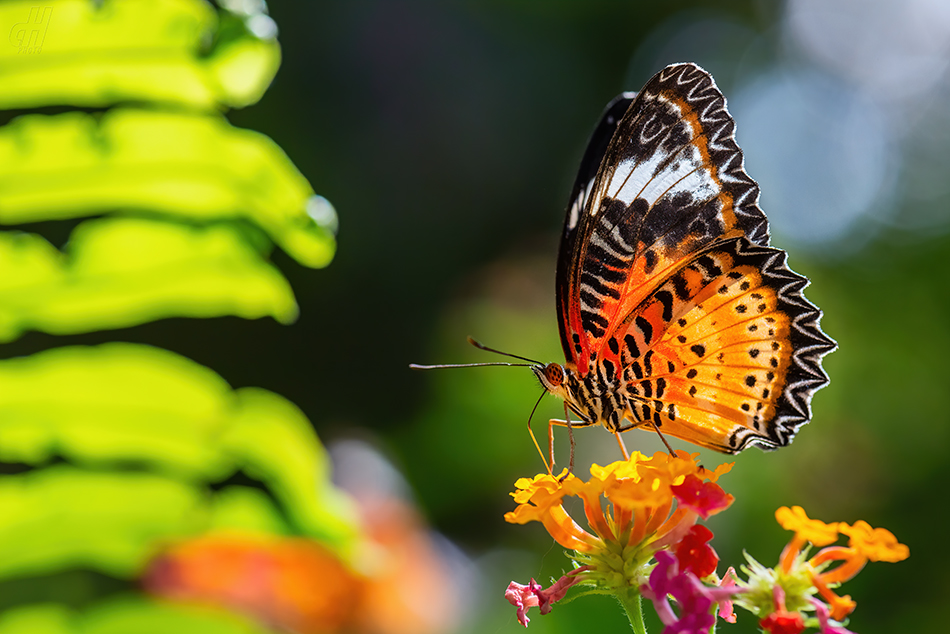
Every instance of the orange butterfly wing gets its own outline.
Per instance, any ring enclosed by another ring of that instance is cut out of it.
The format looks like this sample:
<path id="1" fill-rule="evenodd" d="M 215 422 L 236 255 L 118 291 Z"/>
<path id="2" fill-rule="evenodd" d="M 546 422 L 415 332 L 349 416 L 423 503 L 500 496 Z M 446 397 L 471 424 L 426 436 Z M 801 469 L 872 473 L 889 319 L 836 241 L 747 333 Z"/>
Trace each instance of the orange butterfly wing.
<path id="1" fill-rule="evenodd" d="M 787 268 L 785 252 L 768 246 L 768 222 L 758 206 L 758 186 L 744 171 L 742 153 L 734 139 L 735 124 L 712 77 L 694 64 L 669 66 L 652 78 L 638 95 L 626 94 L 611 103 L 593 136 L 572 195 L 558 262 L 558 313 L 565 356 L 581 376 L 619 374 L 619 387 L 630 409 L 631 426 L 655 422 L 664 433 L 731 454 L 753 444 L 769 449 L 788 444 L 799 427 L 810 419 L 810 395 L 828 382 L 819 360 L 836 346 L 819 328 L 820 311 L 800 294 L 808 280 Z"/>

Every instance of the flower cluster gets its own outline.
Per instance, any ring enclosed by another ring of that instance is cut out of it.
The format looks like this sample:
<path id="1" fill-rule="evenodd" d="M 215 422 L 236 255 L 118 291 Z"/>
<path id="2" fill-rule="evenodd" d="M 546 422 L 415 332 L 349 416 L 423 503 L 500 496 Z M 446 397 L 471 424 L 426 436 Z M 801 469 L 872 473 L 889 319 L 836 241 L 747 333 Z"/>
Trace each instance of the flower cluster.
<path id="1" fill-rule="evenodd" d="M 798 634 L 813 626 L 823 634 L 851 634 L 842 623 L 857 605 L 850 597 L 837 595 L 833 589 L 857 574 L 868 561 L 903 561 L 910 551 L 885 529 L 872 529 L 866 522 L 826 524 L 809 518 L 800 507 L 780 508 L 775 515 L 781 527 L 795 532 L 775 568 L 767 568 L 749 557 L 743 582 L 731 567 L 721 578 L 715 574 L 719 559 L 710 543 L 714 533 L 696 522 L 726 509 L 734 500 L 715 481 L 733 467 L 730 463 L 710 472 L 698 464 L 698 456 L 679 452 L 674 456 L 659 452 L 650 458 L 635 452 L 629 460 L 591 468 L 591 478 L 586 482 L 567 473 L 518 480 L 513 497 L 519 506 L 504 517 L 509 523 L 541 522 L 556 541 L 569 549 L 574 568 L 546 590 L 533 579 L 526 585 L 511 582 L 504 596 L 516 607 L 519 621 L 528 626 L 528 609 L 537 606 L 544 615 L 576 585 L 614 594 L 625 608 L 635 632 L 644 632 L 640 602 L 642 596 L 651 601 L 665 627 L 662 634 L 706 634 L 714 627 L 717 617 L 735 623 L 734 605 L 752 612 L 768 634 Z M 564 510 L 565 497 L 582 499 L 587 530 Z M 834 545 L 841 535 L 848 538 L 847 546 Z M 809 557 L 811 546 L 822 549 Z"/>
<path id="2" fill-rule="evenodd" d="M 715 569 L 719 557 L 708 543 L 711 533 L 697 522 L 727 508 L 734 500 L 714 482 L 732 466 L 724 465 L 710 472 L 698 464 L 697 457 L 680 452 L 674 457 L 660 451 L 650 458 L 635 452 L 629 460 L 616 462 L 604 467 L 592 466 L 590 480 L 586 482 L 564 471 L 560 476 L 544 474 L 516 481 L 517 491 L 512 494 L 519 506 L 504 517 L 510 523 L 541 522 L 558 543 L 573 551 L 574 569 L 546 591 L 533 580 L 526 586 L 512 582 L 505 596 L 518 608 L 519 621 L 528 626 L 527 608 L 538 606 L 544 614 L 571 586 L 579 584 L 609 590 L 621 599 L 621 603 L 638 612 L 640 588 L 649 576 L 654 555 L 662 549 L 672 549 L 676 554 L 679 570 L 693 576 L 709 576 Z M 588 531 L 581 527 L 564 509 L 564 498 L 572 496 L 582 499 Z"/>
<path id="3" fill-rule="evenodd" d="M 809 627 L 818 627 L 822 634 L 850 634 L 841 623 L 857 606 L 850 596 L 839 596 L 833 589 L 854 577 L 870 561 L 898 562 L 910 556 L 908 547 L 899 543 L 893 534 L 882 528 L 874 529 L 862 520 L 852 525 L 841 522 L 829 524 L 808 517 L 800 506 L 790 508 L 782 507 L 776 511 L 776 519 L 783 528 L 793 531 L 794 535 L 783 551 L 778 564 L 774 569 L 767 568 L 748 556 L 749 566 L 742 569 L 748 574 L 744 592 L 736 597 L 736 603 L 759 617 L 762 629 L 772 634 L 797 634 Z M 842 535 L 848 538 L 848 546 L 834 545 Z M 822 548 L 809 558 L 810 547 Z"/>

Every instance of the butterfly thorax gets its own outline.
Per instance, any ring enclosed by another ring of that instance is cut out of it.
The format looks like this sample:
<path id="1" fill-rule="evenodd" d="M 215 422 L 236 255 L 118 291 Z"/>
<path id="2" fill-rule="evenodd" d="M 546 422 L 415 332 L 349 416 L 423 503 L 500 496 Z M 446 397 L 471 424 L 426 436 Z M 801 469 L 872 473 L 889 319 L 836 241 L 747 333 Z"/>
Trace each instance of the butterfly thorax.
<path id="1" fill-rule="evenodd" d="M 584 425 L 599 424 L 611 431 L 617 431 L 622 428 L 629 428 L 629 423 L 622 423 L 623 419 L 633 417 L 625 391 L 620 382 L 603 372 L 592 371 L 582 378 L 572 363 L 563 364 L 551 363 L 546 365 L 531 366 L 545 389 L 553 395 L 565 401 L 568 408 L 581 419 L 573 422 Z"/>

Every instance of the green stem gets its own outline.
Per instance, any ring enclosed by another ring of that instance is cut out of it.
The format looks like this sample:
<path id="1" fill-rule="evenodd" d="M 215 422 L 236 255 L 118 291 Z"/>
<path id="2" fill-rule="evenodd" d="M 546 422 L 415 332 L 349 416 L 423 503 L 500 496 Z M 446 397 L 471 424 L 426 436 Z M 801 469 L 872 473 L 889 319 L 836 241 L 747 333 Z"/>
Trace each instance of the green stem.
<path id="1" fill-rule="evenodd" d="M 619 590 L 616 595 L 624 610 L 630 622 L 632 630 L 636 634 L 646 634 L 641 601 L 641 594 L 635 589 Z"/>

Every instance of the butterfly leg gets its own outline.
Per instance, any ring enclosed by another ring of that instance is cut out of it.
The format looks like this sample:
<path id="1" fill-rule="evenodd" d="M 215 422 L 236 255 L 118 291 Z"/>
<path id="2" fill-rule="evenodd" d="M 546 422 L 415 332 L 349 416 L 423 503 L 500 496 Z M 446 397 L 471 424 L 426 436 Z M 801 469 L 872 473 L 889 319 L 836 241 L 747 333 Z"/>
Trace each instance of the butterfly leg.
<path id="1" fill-rule="evenodd" d="M 625 460 L 629 461 L 630 457 L 628 450 L 626 448 L 622 438 L 619 431 L 614 433 L 617 441 Z"/>
<path id="2" fill-rule="evenodd" d="M 570 448 L 570 454 L 568 474 L 573 473 L 575 453 L 575 442 L 573 434 L 573 426 L 569 415 L 567 403 L 565 401 L 564 405 L 565 419 L 567 422 L 567 427 L 569 436 Z M 552 453 L 552 462 L 553 460 L 553 442 L 551 447 Z"/>
<path id="3" fill-rule="evenodd" d="M 667 449 L 671 456 L 676 457 L 676 454 L 658 427 L 653 421 L 649 421 L 648 424 L 652 426 Z M 617 428 L 616 432 L 619 442 L 619 433 L 643 426 L 647 423 L 643 422 L 638 422 Z M 621 444 L 621 449 L 626 453 L 625 448 Z"/>
<path id="4" fill-rule="evenodd" d="M 571 445 L 571 454 L 568 473 L 573 473 L 575 443 L 573 436 L 573 429 L 580 427 L 585 427 L 597 424 L 596 422 L 588 421 L 571 421 L 567 408 L 565 406 L 565 420 L 555 419 L 550 419 L 549 423 L 550 459 L 553 466 L 554 458 L 553 452 L 554 448 L 553 431 L 553 426 L 558 426 L 567 427 Z"/>
<path id="5" fill-rule="evenodd" d="M 619 426 L 615 432 L 619 440 L 619 433 L 638 427 L 641 427 L 646 424 L 650 424 L 656 432 L 672 457 L 676 457 L 676 454 L 660 430 L 659 427 L 652 419 L 647 421 L 635 421 L 633 417 L 633 405 L 627 397 L 628 411 L 627 417 L 633 422 L 625 426 Z M 621 446 L 622 451 L 626 454 L 625 448 Z"/>

